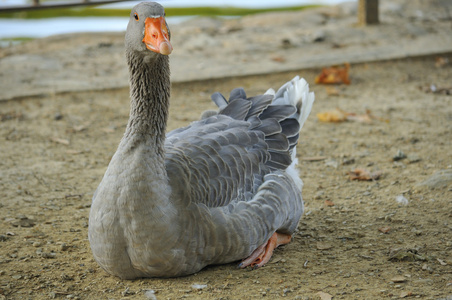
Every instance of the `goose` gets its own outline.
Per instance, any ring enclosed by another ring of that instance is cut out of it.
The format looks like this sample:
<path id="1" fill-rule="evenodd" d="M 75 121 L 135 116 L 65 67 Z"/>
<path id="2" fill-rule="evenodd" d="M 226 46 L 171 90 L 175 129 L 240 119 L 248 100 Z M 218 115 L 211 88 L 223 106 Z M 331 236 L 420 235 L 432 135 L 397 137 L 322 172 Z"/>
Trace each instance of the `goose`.
<path id="1" fill-rule="evenodd" d="M 106 272 L 124 279 L 148 277 L 176 277 L 196 273 L 206 266 L 241 261 L 240 266 L 257 268 L 266 264 L 277 246 L 289 243 L 303 213 L 304 206 L 301 193 L 303 184 L 296 168 L 296 147 L 300 131 L 312 108 L 314 96 L 305 80 L 296 77 L 282 86 L 277 92 L 271 89 L 261 95 L 248 97 L 242 87 L 232 90 L 228 100 L 221 93 L 214 93 L 211 98 L 218 108 L 203 114 L 200 119 L 184 127 L 166 133 L 170 92 L 169 56 L 173 49 L 163 6 L 152 2 L 142 2 L 132 9 L 125 36 L 126 57 L 129 69 L 130 99 L 130 116 L 123 136 L 93 197 L 90 211 L 88 236 L 94 259 Z"/>

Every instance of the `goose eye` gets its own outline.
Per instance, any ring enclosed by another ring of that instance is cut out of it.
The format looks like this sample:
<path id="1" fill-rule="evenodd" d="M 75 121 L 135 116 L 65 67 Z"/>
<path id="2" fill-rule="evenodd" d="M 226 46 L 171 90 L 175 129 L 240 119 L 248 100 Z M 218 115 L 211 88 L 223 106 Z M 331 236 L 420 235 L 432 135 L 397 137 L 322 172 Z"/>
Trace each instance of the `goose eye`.
<path id="1" fill-rule="evenodd" d="M 137 20 L 138 22 L 139 18 L 139 17 L 137 13 L 134 13 L 134 17 L 136 21 Z"/>

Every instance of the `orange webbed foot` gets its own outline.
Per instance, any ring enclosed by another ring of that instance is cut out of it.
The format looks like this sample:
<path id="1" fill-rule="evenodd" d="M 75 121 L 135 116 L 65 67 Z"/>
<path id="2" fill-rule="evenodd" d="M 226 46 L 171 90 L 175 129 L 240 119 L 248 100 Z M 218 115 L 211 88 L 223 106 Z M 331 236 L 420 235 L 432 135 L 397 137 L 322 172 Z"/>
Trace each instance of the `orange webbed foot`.
<path id="1" fill-rule="evenodd" d="M 242 261 L 239 265 L 240 268 L 245 268 L 249 266 L 256 268 L 262 267 L 264 265 L 269 261 L 273 253 L 274 249 L 280 245 L 286 244 L 291 241 L 291 235 L 284 234 L 275 232 L 269 239 L 266 243 L 260 246 L 255 250 L 253 252 L 250 256 Z"/>

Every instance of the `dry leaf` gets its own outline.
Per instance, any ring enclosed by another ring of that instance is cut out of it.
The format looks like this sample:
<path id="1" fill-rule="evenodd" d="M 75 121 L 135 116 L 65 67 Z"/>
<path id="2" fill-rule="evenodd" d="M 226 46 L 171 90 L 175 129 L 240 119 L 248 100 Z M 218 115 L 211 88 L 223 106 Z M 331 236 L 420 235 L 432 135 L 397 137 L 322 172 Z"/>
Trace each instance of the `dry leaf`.
<path id="1" fill-rule="evenodd" d="M 374 120 L 385 121 L 383 122 L 388 122 L 388 120 L 373 115 L 370 110 L 367 109 L 365 113 L 360 115 L 353 113 L 347 112 L 337 107 L 335 110 L 328 111 L 317 114 L 319 121 L 326 122 L 337 122 L 350 121 L 362 123 L 370 123 Z"/>
<path id="2" fill-rule="evenodd" d="M 329 293 L 321 292 L 321 291 L 315 294 L 319 296 L 321 300 L 330 300 L 332 299 L 332 295 L 328 294 Z"/>
<path id="3" fill-rule="evenodd" d="M 334 204 L 333 202 L 329 200 L 325 200 L 325 205 L 330 207 L 335 205 Z"/>
<path id="4" fill-rule="evenodd" d="M 386 234 L 387 233 L 392 229 L 390 227 L 384 226 L 386 227 L 382 227 L 378 228 L 379 231 Z"/>
<path id="5" fill-rule="evenodd" d="M 354 114 L 356 113 L 350 113 L 343 111 L 342 111 L 347 117 L 347 121 L 353 121 L 361 123 L 371 123 L 373 119 L 374 120 L 378 120 L 381 121 L 388 122 L 389 120 L 374 116 L 369 109 L 366 109 L 365 113 L 360 115 Z"/>
<path id="6" fill-rule="evenodd" d="M 436 57 L 435 60 L 435 65 L 438 69 L 439 68 L 443 67 L 449 64 L 449 59 L 446 57 Z"/>
<path id="7" fill-rule="evenodd" d="M 321 73 L 315 78 L 315 83 L 318 84 L 340 84 L 344 83 L 348 85 L 349 84 L 350 84 L 349 76 L 348 72 L 350 68 L 350 64 L 346 63 L 344 67 L 332 66 L 334 67 L 323 68 Z"/>
<path id="8" fill-rule="evenodd" d="M 364 181 L 377 180 L 381 177 L 382 173 L 379 171 L 371 172 L 365 169 L 360 168 L 356 168 L 355 170 L 348 172 L 349 176 L 350 176 L 350 180 L 355 180 Z"/>
<path id="9" fill-rule="evenodd" d="M 317 249 L 320 250 L 327 250 L 333 248 L 333 246 L 331 244 L 323 242 L 317 242 L 316 245 Z"/>
<path id="10" fill-rule="evenodd" d="M 343 111 L 339 109 L 335 109 L 335 110 L 319 113 L 317 115 L 317 119 L 318 117 L 319 121 L 326 122 L 342 122 L 347 120 L 347 116 Z"/>
<path id="11" fill-rule="evenodd" d="M 373 118 L 370 113 L 370 111 L 366 110 L 366 113 L 361 115 L 357 115 L 352 113 L 347 114 L 347 121 L 352 121 L 362 123 L 371 123 Z"/>

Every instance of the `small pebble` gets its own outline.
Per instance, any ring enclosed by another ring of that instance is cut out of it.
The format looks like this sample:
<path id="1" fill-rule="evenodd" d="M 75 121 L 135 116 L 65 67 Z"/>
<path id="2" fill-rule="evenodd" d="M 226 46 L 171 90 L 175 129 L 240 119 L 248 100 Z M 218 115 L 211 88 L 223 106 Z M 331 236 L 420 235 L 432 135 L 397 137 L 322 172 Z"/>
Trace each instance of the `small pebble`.
<path id="1" fill-rule="evenodd" d="M 66 243 L 62 243 L 59 245 L 59 249 L 62 251 L 65 251 L 69 249 L 69 247 Z"/>
<path id="2" fill-rule="evenodd" d="M 54 120 L 58 121 L 63 119 L 63 115 L 59 112 L 57 112 L 56 114 L 55 112 L 54 119 Z"/>
<path id="3" fill-rule="evenodd" d="M 396 195 L 396 202 L 399 204 L 404 205 L 408 205 L 409 201 L 409 200 L 402 195 L 398 195 L 397 197 Z"/>
<path id="4" fill-rule="evenodd" d="M 409 154 L 407 157 L 407 158 L 410 164 L 411 163 L 415 163 L 421 161 L 421 159 L 418 155 L 414 154 Z"/>
<path id="5" fill-rule="evenodd" d="M 205 284 L 194 284 L 190 287 L 194 288 L 192 289 L 201 290 L 207 287 L 207 285 Z"/>
<path id="6" fill-rule="evenodd" d="M 407 158 L 406 154 L 400 150 L 398 150 L 396 154 L 393 158 L 393 161 L 397 161 Z"/>
<path id="7" fill-rule="evenodd" d="M 54 258 L 56 257 L 56 253 L 41 252 L 41 254 L 40 252 L 41 257 L 46 258 Z"/>
<path id="8" fill-rule="evenodd" d="M 153 300 L 157 300 L 157 299 L 155 295 L 155 291 L 153 290 L 145 290 L 144 296 L 145 294 L 146 299 Z"/>
<path id="9" fill-rule="evenodd" d="M 318 200 L 323 198 L 324 194 L 325 194 L 324 191 L 319 191 L 315 194 L 314 199 Z"/>
<path id="10" fill-rule="evenodd" d="M 33 242 L 32 246 L 35 247 L 39 247 L 43 244 L 40 242 Z"/>

